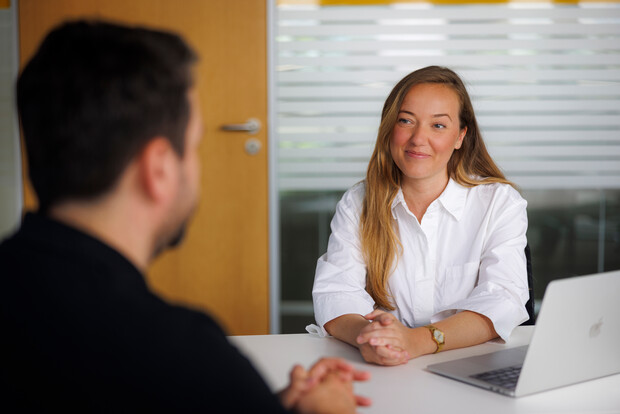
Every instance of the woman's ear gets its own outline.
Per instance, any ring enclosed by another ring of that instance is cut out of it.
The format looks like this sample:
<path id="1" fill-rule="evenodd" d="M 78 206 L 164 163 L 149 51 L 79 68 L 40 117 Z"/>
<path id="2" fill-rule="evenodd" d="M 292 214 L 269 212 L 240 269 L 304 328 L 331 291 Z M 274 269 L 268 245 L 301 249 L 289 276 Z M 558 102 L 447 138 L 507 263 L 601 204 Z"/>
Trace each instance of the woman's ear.
<path id="1" fill-rule="evenodd" d="M 154 201 L 160 201 L 174 196 L 175 186 L 178 182 L 178 161 L 174 150 L 169 140 L 164 137 L 155 137 L 145 146 L 137 158 L 140 184 L 145 195 Z"/>
<path id="2" fill-rule="evenodd" d="M 461 148 L 463 140 L 466 135 L 467 131 L 467 126 L 466 126 L 462 129 L 461 129 L 460 133 L 454 148 L 458 150 L 459 149 Z"/>

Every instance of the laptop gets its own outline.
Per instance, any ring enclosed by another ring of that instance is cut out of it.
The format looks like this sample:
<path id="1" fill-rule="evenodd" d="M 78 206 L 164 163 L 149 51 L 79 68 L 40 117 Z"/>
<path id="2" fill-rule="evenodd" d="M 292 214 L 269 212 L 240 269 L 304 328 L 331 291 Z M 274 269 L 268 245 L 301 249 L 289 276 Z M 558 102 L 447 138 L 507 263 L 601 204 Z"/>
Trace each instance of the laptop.
<path id="1" fill-rule="evenodd" d="M 553 281 L 548 285 L 529 346 L 516 347 L 486 354 L 429 365 L 427 369 L 435 373 L 509 396 L 518 397 L 614 374 L 620 373 L 620 270 Z"/>

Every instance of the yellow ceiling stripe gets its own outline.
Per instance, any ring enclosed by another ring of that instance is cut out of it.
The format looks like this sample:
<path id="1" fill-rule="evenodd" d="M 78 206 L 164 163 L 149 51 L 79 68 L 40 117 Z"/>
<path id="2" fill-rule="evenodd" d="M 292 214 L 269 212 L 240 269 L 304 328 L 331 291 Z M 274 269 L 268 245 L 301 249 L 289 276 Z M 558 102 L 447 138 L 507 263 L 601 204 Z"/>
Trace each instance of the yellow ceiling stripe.
<path id="1" fill-rule="evenodd" d="M 582 3 L 605 2 L 609 3 L 620 2 L 620 0 L 474 0 L 476 1 L 468 0 L 277 0 L 277 5 L 309 5 L 332 6 L 351 6 L 374 5 L 383 5 L 401 3 L 420 3 L 443 4 L 481 4 L 504 3 L 551 3 L 574 4 Z"/>

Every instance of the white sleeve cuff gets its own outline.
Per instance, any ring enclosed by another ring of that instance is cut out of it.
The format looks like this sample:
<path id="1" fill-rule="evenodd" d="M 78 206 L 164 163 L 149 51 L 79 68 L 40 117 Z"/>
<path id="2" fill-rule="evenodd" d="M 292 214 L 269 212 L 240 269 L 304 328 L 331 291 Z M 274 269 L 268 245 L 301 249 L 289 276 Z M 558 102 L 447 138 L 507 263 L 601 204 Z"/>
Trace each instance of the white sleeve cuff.
<path id="1" fill-rule="evenodd" d="M 329 337 L 330 335 L 324 328 L 324 327 L 313 324 L 311 324 L 306 326 L 306 331 L 310 334 L 314 336 L 317 336 L 322 338 Z"/>

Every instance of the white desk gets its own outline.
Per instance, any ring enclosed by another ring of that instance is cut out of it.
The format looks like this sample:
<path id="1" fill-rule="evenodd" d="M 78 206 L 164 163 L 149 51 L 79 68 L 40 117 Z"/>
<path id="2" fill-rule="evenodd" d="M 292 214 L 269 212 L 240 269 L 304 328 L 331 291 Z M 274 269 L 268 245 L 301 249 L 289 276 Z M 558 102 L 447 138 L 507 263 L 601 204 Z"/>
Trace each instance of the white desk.
<path id="1" fill-rule="evenodd" d="M 333 338 L 319 338 L 306 334 L 284 335 L 236 336 L 229 339 L 250 358 L 274 391 L 281 389 L 288 383 L 288 375 L 292 366 L 297 363 L 307 367 L 323 356 L 340 357 L 350 362 L 359 369 L 369 371 L 372 376 L 368 382 L 355 384 L 356 393 L 373 398 L 372 407 L 358 409 L 361 414 L 395 414 L 404 413 L 427 414 L 491 413 L 495 414 L 518 413 L 551 413 L 555 414 L 578 413 L 620 413 L 620 374 L 516 399 L 504 396 L 433 374 L 424 369 L 430 364 L 485 353 L 504 348 L 528 344 L 534 327 L 517 327 L 507 344 L 489 343 L 469 348 L 449 351 L 412 360 L 404 365 L 393 367 L 383 367 L 365 363 L 356 349 Z"/>

